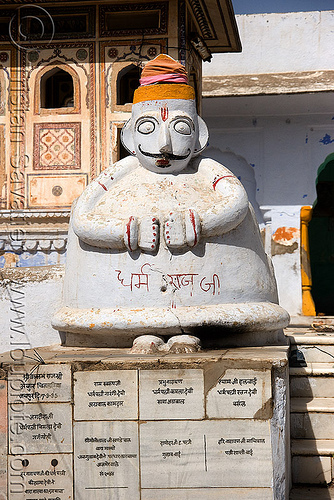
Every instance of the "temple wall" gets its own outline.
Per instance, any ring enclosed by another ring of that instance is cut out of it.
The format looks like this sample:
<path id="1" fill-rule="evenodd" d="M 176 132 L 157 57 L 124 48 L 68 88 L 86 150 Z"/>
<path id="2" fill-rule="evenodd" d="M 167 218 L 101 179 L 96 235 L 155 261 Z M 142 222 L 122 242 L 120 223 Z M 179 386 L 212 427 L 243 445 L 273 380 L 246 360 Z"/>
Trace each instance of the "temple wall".
<path id="1" fill-rule="evenodd" d="M 211 150 L 241 179 L 255 208 L 262 232 L 266 251 L 272 257 L 279 289 L 280 303 L 292 316 L 302 314 L 302 298 L 300 238 L 300 207 L 313 204 L 316 199 L 315 182 L 318 168 L 334 150 L 334 132 L 332 107 L 333 55 L 331 48 L 333 43 L 333 33 L 330 27 L 333 21 L 334 11 L 279 14 L 265 14 L 236 16 L 244 51 L 238 54 L 215 54 L 211 64 L 205 63 L 203 67 L 203 116 L 209 126 Z"/>
<path id="2" fill-rule="evenodd" d="M 334 59 L 333 51 L 327 49 L 334 44 L 334 34 L 331 28 L 333 24 L 334 11 L 316 11 L 312 12 L 294 12 L 283 14 L 279 13 L 267 14 L 237 15 L 236 19 L 243 48 L 242 52 L 237 54 L 215 54 L 211 63 L 204 63 L 203 70 L 204 77 L 218 75 L 239 75 L 290 72 L 296 72 L 333 69 Z"/>
<path id="3" fill-rule="evenodd" d="M 204 117 L 209 127 L 211 149 L 244 183 L 251 201 L 255 205 L 259 223 L 264 233 L 265 247 L 268 254 L 272 256 L 278 284 L 281 305 L 287 309 L 291 315 L 301 314 L 300 239 L 300 207 L 306 205 L 312 205 L 316 199 L 315 182 L 317 170 L 326 157 L 333 152 L 332 136 L 334 137 L 333 115 L 329 112 L 331 99 L 331 93 L 322 94 L 240 97 L 204 99 Z M 241 162 L 249 167 L 238 168 Z"/>

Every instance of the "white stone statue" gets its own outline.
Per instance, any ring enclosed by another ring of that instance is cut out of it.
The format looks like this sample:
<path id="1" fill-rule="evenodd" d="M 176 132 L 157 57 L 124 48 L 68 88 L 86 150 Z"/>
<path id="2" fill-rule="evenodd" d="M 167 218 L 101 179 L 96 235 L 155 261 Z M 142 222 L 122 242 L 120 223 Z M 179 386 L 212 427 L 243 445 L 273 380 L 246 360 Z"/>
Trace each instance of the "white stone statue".
<path id="1" fill-rule="evenodd" d="M 193 89 L 187 85 L 183 67 L 167 56 L 160 56 L 147 65 L 142 76 L 142 84 L 135 93 L 131 119 L 122 130 L 122 142 L 132 155 L 103 170 L 101 175 L 88 186 L 72 207 L 63 298 L 63 306 L 53 318 L 53 327 L 66 334 L 66 344 L 71 345 L 131 346 L 133 339 L 144 334 L 166 337 L 179 334 L 193 334 L 201 338 L 203 346 L 276 344 L 281 341 L 281 329 L 288 323 L 288 315 L 277 303 L 277 289 L 271 265 L 263 249 L 257 224 L 242 184 L 228 169 L 210 158 L 200 157 L 209 139 L 205 122 L 197 115 Z M 167 350 L 175 339 L 168 344 L 148 338 L 152 351 Z M 188 343 L 183 336 L 180 342 Z"/>

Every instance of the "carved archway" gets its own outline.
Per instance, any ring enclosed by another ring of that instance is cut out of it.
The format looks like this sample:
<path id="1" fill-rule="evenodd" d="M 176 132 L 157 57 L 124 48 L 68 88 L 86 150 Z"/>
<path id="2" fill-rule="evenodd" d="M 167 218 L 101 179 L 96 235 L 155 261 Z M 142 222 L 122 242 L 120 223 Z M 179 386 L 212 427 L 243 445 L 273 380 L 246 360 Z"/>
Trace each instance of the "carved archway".
<path id="1" fill-rule="evenodd" d="M 130 64 L 118 72 L 117 79 L 116 87 L 117 93 L 117 105 L 122 105 L 131 104 L 133 100 L 133 96 L 135 89 L 139 86 L 139 82 L 141 70 L 139 67 L 133 64 Z"/>
<path id="2" fill-rule="evenodd" d="M 55 61 L 41 69 L 36 76 L 35 82 L 34 101 L 34 110 L 35 114 L 59 114 L 80 113 L 81 109 L 80 100 L 80 84 L 79 77 L 75 70 L 70 66 L 59 61 Z M 60 88 L 54 91 L 58 95 L 51 98 L 46 96 L 47 90 L 52 91 L 52 85 L 58 83 L 61 88 L 63 84 L 63 90 Z M 52 106 L 53 101 L 56 104 L 62 104 L 57 107 Z M 48 82 L 51 83 L 48 90 Z M 64 88 L 66 84 L 67 89 Z"/>

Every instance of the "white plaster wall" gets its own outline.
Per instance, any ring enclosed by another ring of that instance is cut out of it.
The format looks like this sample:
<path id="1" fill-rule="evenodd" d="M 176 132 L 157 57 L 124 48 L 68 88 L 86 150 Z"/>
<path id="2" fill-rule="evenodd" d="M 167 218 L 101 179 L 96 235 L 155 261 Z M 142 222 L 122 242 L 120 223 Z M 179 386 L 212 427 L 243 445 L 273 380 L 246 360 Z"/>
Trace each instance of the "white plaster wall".
<path id="1" fill-rule="evenodd" d="M 334 65 L 334 32 L 333 28 L 334 20 L 334 9 L 333 11 L 297 12 L 282 14 L 269 14 L 237 15 L 236 19 L 242 44 L 242 53 L 215 54 L 211 62 L 203 64 L 203 76 L 224 75 L 236 75 L 260 73 L 273 73 L 333 69 Z"/>
<path id="2" fill-rule="evenodd" d="M 62 271 L 59 267 L 54 271 L 54 266 L 45 266 L 45 268 L 18 268 L 9 270 L 11 276 L 5 276 L 9 273 L 4 270 L 0 290 L 0 352 L 5 352 L 17 349 L 25 349 L 60 343 L 59 333 L 51 327 L 51 318 L 55 311 L 59 308 L 62 288 Z M 40 270 L 47 271 L 50 267 L 50 276 L 40 279 Z"/>
<path id="3" fill-rule="evenodd" d="M 277 236 L 283 228 L 294 228 L 297 236 L 288 241 L 277 237 L 282 246 L 278 249 L 284 253 L 274 253 L 272 257 L 279 289 L 280 304 L 293 316 L 301 314 L 300 248 L 298 234 L 300 226 L 300 207 L 304 205 L 312 205 L 316 199 L 315 182 L 317 170 L 328 155 L 334 152 L 334 101 L 332 93 L 216 98 L 206 98 L 203 102 L 203 116 L 209 127 L 210 133 L 210 146 L 215 155 L 225 159 L 225 165 L 241 178 L 252 202 L 259 207 L 257 213 L 260 226 L 267 229 L 266 248 L 267 254 L 271 253 L 271 235 Z M 241 170 L 234 158 L 242 158 L 251 168 Z"/>

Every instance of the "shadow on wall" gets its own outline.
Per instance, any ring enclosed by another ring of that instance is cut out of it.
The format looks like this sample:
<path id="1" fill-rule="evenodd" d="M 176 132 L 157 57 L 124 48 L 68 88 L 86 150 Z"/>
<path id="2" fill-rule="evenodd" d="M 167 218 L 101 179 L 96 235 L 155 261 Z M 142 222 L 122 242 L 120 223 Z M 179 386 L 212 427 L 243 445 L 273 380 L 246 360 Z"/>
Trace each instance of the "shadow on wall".
<path id="1" fill-rule="evenodd" d="M 263 223 L 263 217 L 256 199 L 256 181 L 254 173 L 254 170 L 244 157 L 238 155 L 231 151 L 223 151 L 218 148 L 212 147 L 208 147 L 204 152 L 203 156 L 213 159 L 227 167 L 242 183 L 247 193 L 249 199 L 254 209 L 257 220 L 259 224 Z"/>

